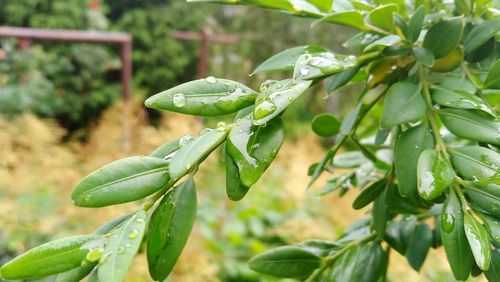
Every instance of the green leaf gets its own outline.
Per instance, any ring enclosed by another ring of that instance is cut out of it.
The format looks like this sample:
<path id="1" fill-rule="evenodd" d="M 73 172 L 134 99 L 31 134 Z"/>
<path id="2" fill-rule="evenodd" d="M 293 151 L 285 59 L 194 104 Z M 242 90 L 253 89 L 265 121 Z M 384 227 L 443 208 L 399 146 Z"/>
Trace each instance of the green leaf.
<path id="1" fill-rule="evenodd" d="M 81 266 L 60 274 L 56 276 L 55 282 L 78 282 L 82 280 L 86 277 L 96 268 L 97 262 L 91 262 L 84 260 L 81 264 Z"/>
<path id="2" fill-rule="evenodd" d="M 406 197 L 401 196 L 398 190 L 398 185 L 392 184 L 385 194 L 386 198 L 385 197 L 386 204 L 391 208 L 389 209 L 393 212 L 409 214 L 417 214 L 421 212 L 420 208 L 421 206 L 420 201 L 419 203 L 420 198 L 416 195 L 410 195 Z"/>
<path id="3" fill-rule="evenodd" d="M 327 113 L 323 113 L 323 114 L 316 115 L 312 121 L 311 127 L 312 127 L 313 132 L 317 134 L 318 136 L 325 137 L 336 135 L 339 131 L 340 127 L 340 123 L 336 117 L 331 114 Z"/>
<path id="4" fill-rule="evenodd" d="M 417 165 L 417 184 L 419 195 L 426 200 L 432 200 L 441 195 L 441 193 L 448 189 L 453 181 L 454 174 L 453 170 L 444 157 L 435 150 L 431 149 L 427 149 L 420 154 Z"/>
<path id="5" fill-rule="evenodd" d="M 334 12 L 329 14 L 324 17 L 313 23 L 314 26 L 322 22 L 330 23 L 340 25 L 352 27 L 356 28 L 362 31 L 366 31 L 368 29 L 365 25 L 363 16 L 360 11 L 354 10 L 348 10 L 350 11 Z"/>
<path id="6" fill-rule="evenodd" d="M 225 140 L 229 131 L 226 126 L 221 124 L 217 129 L 207 129 L 198 137 L 188 141 L 184 144 L 181 147 L 170 160 L 170 177 L 175 181 L 182 177 L 202 161 Z"/>
<path id="7" fill-rule="evenodd" d="M 157 149 L 150 154 L 151 157 L 164 158 L 165 158 L 174 152 L 178 150 L 181 146 L 180 138 L 173 140 L 166 143 L 157 148 Z"/>
<path id="8" fill-rule="evenodd" d="M 445 20 L 443 20 L 434 25 L 429 29 L 424 38 L 423 47 L 430 50 L 434 55 L 436 59 L 442 58 L 452 52 L 458 44 L 460 40 L 462 35 L 463 25 L 463 18 L 452 18 Z"/>
<path id="9" fill-rule="evenodd" d="M 478 25 L 473 28 L 468 34 L 464 42 L 464 50 L 466 54 L 470 54 L 470 53 L 478 48 L 485 43 L 496 34 L 500 31 L 500 18 L 495 18 L 490 20 L 485 21 Z"/>
<path id="10" fill-rule="evenodd" d="M 376 199 L 384 190 L 387 184 L 387 180 L 385 178 L 379 180 L 372 183 L 362 190 L 362 191 L 356 198 L 352 204 L 353 209 L 360 209 L 366 206 Z"/>
<path id="11" fill-rule="evenodd" d="M 143 157 L 136 156 L 122 159 L 108 164 L 85 177 L 74 189 L 71 196 L 73 201 L 77 206 L 88 207 L 101 207 L 133 201 L 141 199 L 157 191 L 165 186 L 169 180 L 168 170 L 169 162 L 165 160 L 153 157 Z"/>
<path id="12" fill-rule="evenodd" d="M 99 261 L 98 274 L 99 281 L 116 282 L 120 282 L 124 280 L 133 259 L 140 247 L 146 226 L 147 216 L 143 210 L 139 210 L 122 225 L 112 233 L 107 244 L 106 245 L 102 256 Z"/>
<path id="13" fill-rule="evenodd" d="M 497 217 L 500 217 L 500 174 L 498 171 L 496 175 L 492 177 L 474 181 L 468 183 L 466 188 L 466 192 L 472 202 L 487 212 Z"/>
<path id="14" fill-rule="evenodd" d="M 340 128 L 340 133 L 344 135 L 350 135 L 356 124 L 359 115 L 363 106 L 363 104 L 362 103 L 358 103 L 354 109 L 346 115 L 342 121 Z"/>
<path id="15" fill-rule="evenodd" d="M 405 255 L 407 247 L 413 235 L 416 224 L 416 216 L 408 216 L 404 215 L 401 220 L 396 220 L 391 222 L 389 226 L 387 227 L 384 239 L 387 243 L 399 253 Z"/>
<path id="16" fill-rule="evenodd" d="M 292 80 L 288 79 L 281 82 L 277 82 L 260 94 L 256 101 L 253 115 L 254 117 L 254 125 L 263 125 L 281 113 L 296 99 L 310 87 L 312 81 L 308 81 L 302 82 L 295 84 Z"/>
<path id="17" fill-rule="evenodd" d="M 500 89 L 500 59 L 498 59 L 495 63 L 490 69 L 487 76 L 484 86 L 485 88 L 496 89 Z"/>
<path id="18" fill-rule="evenodd" d="M 425 101 L 422 96 L 420 87 L 416 84 L 405 82 L 397 82 L 390 87 L 387 92 L 384 103 L 384 107 L 380 122 L 380 128 L 388 128 L 403 123 L 415 121 L 425 116 L 427 108 Z"/>
<path id="19" fill-rule="evenodd" d="M 168 276 L 172 270 L 187 241 L 196 217 L 197 207 L 197 201 L 195 185 L 193 180 L 190 178 L 170 191 L 162 200 L 151 216 L 147 234 L 147 255 L 149 270 L 152 278 L 156 281 L 164 281 Z"/>
<path id="20" fill-rule="evenodd" d="M 491 261 L 489 269 L 485 273 L 486 278 L 490 281 L 499 281 L 500 279 L 500 249 L 497 248 L 492 251 L 491 257 Z"/>
<path id="21" fill-rule="evenodd" d="M 455 278 L 458 280 L 465 280 L 468 278 L 473 262 L 473 258 L 471 250 L 467 240 L 464 228 L 464 216 L 461 204 L 459 199 L 455 192 L 451 189 L 443 206 L 441 218 L 441 233 L 443 244 L 447 258 Z"/>
<path id="22" fill-rule="evenodd" d="M 426 122 L 421 124 L 411 128 L 402 133 L 397 140 L 397 141 L 394 153 L 395 171 L 399 189 L 399 193 L 404 197 L 412 195 L 417 195 L 417 164 L 419 156 L 424 150 L 434 148 L 434 140 Z"/>
<path id="23" fill-rule="evenodd" d="M 308 2 L 309 2 L 322 10 L 326 11 L 330 11 L 332 9 L 334 0 L 308 0 Z"/>
<path id="24" fill-rule="evenodd" d="M 346 70 L 355 68 L 357 65 L 357 57 L 350 55 L 349 56 L 337 55 L 330 51 L 323 52 L 304 54 L 299 57 L 295 65 L 294 74 L 294 78 L 296 81 L 309 80 L 325 77 L 334 74 L 342 72 Z"/>
<path id="25" fill-rule="evenodd" d="M 374 50 L 381 50 L 389 46 L 392 46 L 398 44 L 401 40 L 401 38 L 397 35 L 389 35 L 384 37 L 383 37 L 371 43 L 367 46 L 364 48 L 363 52 L 367 53 L 366 52 Z"/>
<path id="26" fill-rule="evenodd" d="M 438 86 L 432 86 L 432 100 L 436 103 L 443 106 L 448 107 L 462 109 L 473 109 L 482 111 L 487 113 L 493 117 L 497 116 L 494 111 L 479 97 L 471 93 L 464 91 L 460 90 L 456 90 L 452 91 Z"/>
<path id="27" fill-rule="evenodd" d="M 376 8 L 369 12 L 368 17 L 370 23 L 374 26 L 383 30 L 391 32 L 394 31 L 394 26 L 393 13 L 397 12 L 398 6 L 394 4 L 389 4 L 387 5 L 383 5 Z"/>
<path id="28" fill-rule="evenodd" d="M 467 179 L 472 180 L 492 177 L 500 169 L 500 154 L 487 148 L 478 146 L 465 146 L 463 147 L 452 148 L 450 151 L 451 155 L 451 161 L 458 174 Z"/>
<path id="29" fill-rule="evenodd" d="M 432 244 L 433 239 L 433 235 L 432 230 L 427 224 L 423 223 L 417 225 L 411 238 L 406 251 L 406 257 L 411 267 L 417 271 L 419 271 L 423 264 L 426 258 L 428 252 Z"/>
<path id="30" fill-rule="evenodd" d="M 217 116 L 232 113 L 251 105 L 257 97 L 257 93 L 251 89 L 237 82 L 229 80 L 208 77 L 208 78 L 188 82 L 162 92 L 151 97 L 145 101 L 145 105 L 150 108 L 200 116 Z"/>
<path id="31" fill-rule="evenodd" d="M 451 109 L 440 109 L 438 113 L 443 123 L 451 133 L 457 136 L 468 139 L 493 144 L 500 145 L 500 121 L 496 120 L 489 115 L 481 114 L 481 112 L 476 112 L 471 110 Z"/>
<path id="32" fill-rule="evenodd" d="M 260 65 L 253 71 L 252 75 L 257 73 L 264 72 L 268 72 L 286 70 L 290 70 L 294 69 L 295 64 L 300 55 L 309 53 L 314 52 L 322 52 L 327 50 L 319 46 L 311 45 L 309 46 L 301 46 L 287 49 L 275 55 L 268 59 Z"/>
<path id="33" fill-rule="evenodd" d="M 385 143 L 389 135 L 390 131 L 389 129 L 383 129 L 379 128 L 377 131 L 375 138 L 374 144 L 376 145 L 380 145 Z"/>
<path id="34" fill-rule="evenodd" d="M 237 168 L 238 183 L 232 180 L 233 176 L 226 174 L 229 178 L 227 178 L 226 187 L 229 198 L 233 200 L 240 200 L 246 193 L 249 187 L 256 183 L 275 158 L 284 140 L 284 133 L 283 124 L 280 118 L 276 118 L 267 123 L 265 127 L 254 126 L 251 119 L 251 115 L 238 119 L 233 127 L 226 142 L 225 152 L 230 157 L 231 161 L 228 165 L 236 164 Z"/>
<path id="35" fill-rule="evenodd" d="M 422 27 L 425 15 L 425 10 L 423 6 L 421 6 L 416 9 L 414 13 L 411 17 L 409 22 L 406 34 L 407 39 L 411 41 L 411 42 L 415 42 L 418 40 Z"/>
<path id="36" fill-rule="evenodd" d="M 36 279 L 60 273 L 79 267 L 86 257 L 90 247 L 94 245 L 98 241 L 102 242 L 102 236 L 93 236 L 76 236 L 64 238 L 47 243 L 34 248 L 17 257 L 5 264 L 0 269 L 0 278 L 10 280 Z"/>
<path id="37" fill-rule="evenodd" d="M 367 243 L 365 244 L 353 246 L 334 263 L 333 270 L 329 276 L 328 281 L 336 282 L 351 281 L 376 282 L 385 272 L 385 266 L 387 263 L 387 254 L 382 248 L 379 243 Z M 356 271 L 360 269 L 364 271 Z"/>
<path id="38" fill-rule="evenodd" d="M 500 220 L 498 217 L 494 217 L 486 215 L 483 215 L 481 218 L 483 219 L 485 228 L 486 228 L 490 236 L 491 241 L 497 249 L 500 245 Z"/>
<path id="39" fill-rule="evenodd" d="M 342 72 L 331 75 L 327 80 L 326 91 L 327 89 L 328 94 L 332 94 L 332 92 L 340 88 L 341 87 L 346 85 L 355 77 L 359 70 L 359 68 L 351 68 L 353 69 L 349 69 L 342 71 Z"/>
<path id="40" fill-rule="evenodd" d="M 388 219 L 389 221 L 389 216 L 388 207 L 385 201 L 385 193 L 387 192 L 383 191 L 375 200 L 373 204 L 373 208 L 372 212 L 373 216 L 373 221 L 374 229 L 377 234 L 380 238 L 384 238 L 384 237 Z"/>
<path id="41" fill-rule="evenodd" d="M 237 201 L 242 199 L 247 193 L 250 188 L 251 187 L 243 185 L 240 180 L 240 176 L 238 167 L 235 161 L 226 153 L 225 156 L 226 181 L 226 192 L 230 200 Z"/>
<path id="42" fill-rule="evenodd" d="M 466 236 L 468 241 L 476 263 L 478 267 L 484 271 L 488 270 L 490 264 L 491 254 L 491 249 L 489 240 L 487 232 L 485 228 L 478 222 L 468 213 L 464 213 L 464 227 Z"/>
<path id="43" fill-rule="evenodd" d="M 435 62 L 433 53 L 427 49 L 420 47 L 413 47 L 412 49 L 412 53 L 416 60 L 421 63 L 425 66 L 427 67 L 431 67 L 434 63 Z"/>
<path id="44" fill-rule="evenodd" d="M 290 246 L 282 246 L 258 255 L 252 258 L 249 262 L 249 266 L 251 270 L 281 278 L 304 278 L 308 276 L 316 269 L 320 266 L 320 258 L 313 253 L 300 247 Z"/>

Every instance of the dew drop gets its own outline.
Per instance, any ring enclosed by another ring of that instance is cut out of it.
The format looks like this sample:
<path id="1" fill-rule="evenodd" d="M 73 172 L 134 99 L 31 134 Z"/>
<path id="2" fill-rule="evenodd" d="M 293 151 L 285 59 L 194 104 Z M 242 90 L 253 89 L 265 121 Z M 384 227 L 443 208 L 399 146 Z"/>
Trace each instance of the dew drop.
<path id="1" fill-rule="evenodd" d="M 219 121 L 216 127 L 216 131 L 221 132 L 225 132 L 227 129 L 227 125 L 226 123 L 221 121 L 220 123 Z"/>
<path id="2" fill-rule="evenodd" d="M 128 235 L 128 236 L 130 239 L 134 239 L 138 236 L 139 232 L 137 229 L 133 229 Z"/>
<path id="3" fill-rule="evenodd" d="M 104 264 L 111 255 L 111 252 L 109 252 L 101 256 L 100 261 L 99 259 L 99 263 L 100 265 Z"/>
<path id="4" fill-rule="evenodd" d="M 175 106 L 180 108 L 185 106 L 187 101 L 185 95 L 181 93 L 178 93 L 174 95 L 172 99 L 173 103 Z"/>
<path id="5" fill-rule="evenodd" d="M 144 223 L 146 221 L 142 218 L 138 218 L 136 221 L 140 223 Z"/>
<path id="6" fill-rule="evenodd" d="M 125 247 L 119 247 L 117 251 L 118 254 L 122 254 L 125 250 Z"/>
<path id="7" fill-rule="evenodd" d="M 102 254 L 102 250 L 98 248 L 95 248 L 93 249 L 87 253 L 86 258 L 87 260 L 91 262 L 95 262 L 99 260 L 101 258 Z"/>
<path id="8" fill-rule="evenodd" d="M 92 195 L 90 194 L 86 194 L 84 197 L 84 201 L 90 201 L 92 197 Z"/>
<path id="9" fill-rule="evenodd" d="M 300 70 L 300 74 L 303 76 L 305 76 L 309 74 L 310 70 L 307 68 L 301 68 Z"/>
<path id="10" fill-rule="evenodd" d="M 452 214 L 446 213 L 444 215 L 443 213 L 441 224 L 443 230 L 448 233 L 452 232 L 454 228 L 455 224 L 455 218 Z"/>
<path id="11" fill-rule="evenodd" d="M 193 136 L 188 134 L 180 138 L 179 142 L 180 146 L 183 146 L 192 140 L 193 140 Z"/>
<path id="12" fill-rule="evenodd" d="M 217 82 L 216 80 L 217 79 L 212 76 L 208 76 L 210 77 L 205 78 L 206 82 L 211 83 L 209 84 L 213 84 Z"/>

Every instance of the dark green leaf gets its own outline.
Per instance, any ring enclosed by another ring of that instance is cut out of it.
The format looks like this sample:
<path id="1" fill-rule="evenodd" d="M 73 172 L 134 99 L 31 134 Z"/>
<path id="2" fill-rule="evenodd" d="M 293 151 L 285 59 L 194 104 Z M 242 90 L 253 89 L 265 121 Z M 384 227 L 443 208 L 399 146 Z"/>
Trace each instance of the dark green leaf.
<path id="1" fill-rule="evenodd" d="M 145 101 L 145 105 L 150 108 L 200 116 L 217 116 L 232 113 L 251 105 L 257 97 L 257 93 L 251 89 L 237 82 L 223 79 L 216 79 L 212 77 L 188 82 L 162 92 L 151 97 Z"/>
<path id="2" fill-rule="evenodd" d="M 60 273 L 79 267 L 86 257 L 89 252 L 90 248 L 98 242 L 103 242 L 102 236 L 74 236 L 53 241 L 36 247 L 17 257 L 5 264 L 0 269 L 0 278 L 11 280 L 34 279 L 41 278 L 47 276 Z"/>
<path id="3" fill-rule="evenodd" d="M 415 229 L 416 223 L 416 216 L 404 216 L 401 220 L 393 221 L 387 226 L 385 236 L 384 238 L 386 242 L 400 254 L 405 255 L 407 247 L 410 241 Z"/>
<path id="4" fill-rule="evenodd" d="M 443 20 L 432 26 L 428 31 L 424 39 L 423 47 L 430 50 L 434 55 L 436 59 L 442 58 L 452 52 L 456 47 L 461 39 L 463 26 L 463 18 L 450 18 L 452 19 Z"/>
<path id="5" fill-rule="evenodd" d="M 289 70 L 294 69 L 295 64 L 300 55 L 312 52 L 319 52 L 326 51 L 326 49 L 319 46 L 313 46 L 303 46 L 291 48 L 283 51 L 273 56 L 264 62 L 260 65 L 253 71 L 252 75 L 261 72 L 267 72 L 285 70 Z"/>
<path id="6" fill-rule="evenodd" d="M 464 147 L 451 148 L 451 160 L 454 167 L 461 176 L 467 179 L 472 180 L 491 177 L 500 169 L 500 154 L 492 150 L 478 146 L 464 146 Z"/>
<path id="7" fill-rule="evenodd" d="M 354 247 L 340 258 L 339 258 L 335 266 L 329 281 L 339 282 L 350 281 L 377 282 L 379 279 L 385 272 L 388 256 L 379 243 L 373 242 Z M 364 271 L 356 271 L 362 269 Z"/>
<path id="8" fill-rule="evenodd" d="M 453 180 L 454 174 L 453 170 L 444 157 L 435 150 L 431 149 L 427 149 L 420 154 L 417 166 L 417 184 L 419 195 L 426 200 L 432 200 L 440 196 L 442 192 L 449 188 Z"/>
<path id="9" fill-rule="evenodd" d="M 247 193 L 250 187 L 243 185 L 240 179 L 239 169 L 237 165 L 233 159 L 227 154 L 225 154 L 225 158 L 226 180 L 226 192 L 230 200 L 237 201 L 242 199 Z"/>
<path id="10" fill-rule="evenodd" d="M 393 184 L 388 188 L 386 194 L 385 192 L 386 200 L 385 198 L 386 204 L 391 208 L 389 209 L 393 212 L 411 214 L 416 214 L 420 213 L 420 206 L 419 200 L 417 195 L 409 195 L 405 197 L 402 197 L 398 190 L 398 186 Z"/>
<path id="11" fill-rule="evenodd" d="M 425 15 L 425 10 L 423 6 L 419 6 L 414 13 L 410 19 L 407 30 L 406 35 L 408 40 L 412 42 L 416 42 L 418 40 L 422 27 Z"/>
<path id="12" fill-rule="evenodd" d="M 124 222 L 130 218 L 133 214 L 134 213 L 131 213 L 117 218 L 104 224 L 94 231 L 94 234 L 99 235 L 105 235 L 113 231 L 118 227 Z"/>
<path id="13" fill-rule="evenodd" d="M 386 31 L 392 32 L 394 30 L 394 26 L 393 13 L 398 11 L 398 7 L 394 4 L 390 4 L 386 5 L 382 5 L 374 9 L 368 14 L 368 18 L 371 24 L 376 27 Z"/>
<path id="14" fill-rule="evenodd" d="M 170 155 L 174 152 L 178 150 L 181 146 L 180 138 L 173 140 L 164 144 L 159 147 L 153 152 L 149 155 L 152 157 L 163 158 L 165 158 Z"/>
<path id="15" fill-rule="evenodd" d="M 450 191 L 442 209 L 441 230 L 442 239 L 447 258 L 455 278 L 458 280 L 465 280 L 468 278 L 473 262 L 473 258 L 471 250 L 467 240 L 464 228 L 464 216 L 461 204 L 459 198 L 453 190 Z"/>
<path id="16" fill-rule="evenodd" d="M 253 115 L 254 117 L 254 125 L 263 125 L 281 113 L 296 99 L 310 87 L 312 81 L 307 81 L 296 84 L 294 84 L 292 80 L 288 79 L 281 82 L 278 82 L 273 85 L 260 94 L 256 101 Z"/>
<path id="17" fill-rule="evenodd" d="M 484 87 L 487 88 L 496 89 L 500 89 L 500 59 L 498 59 L 495 63 L 490 69 L 485 82 Z"/>
<path id="18" fill-rule="evenodd" d="M 391 86 L 387 92 L 384 104 L 384 107 L 380 122 L 380 128 L 388 128 L 399 124 L 418 120 L 425 115 L 427 108 L 425 101 L 422 96 L 420 87 L 416 84 L 405 82 L 397 82 Z"/>
<path id="19" fill-rule="evenodd" d="M 311 125 L 313 132 L 317 134 L 318 136 L 325 137 L 336 135 L 339 131 L 340 125 L 340 123 L 336 117 L 328 113 L 324 113 L 322 114 L 316 115 L 313 120 Z"/>
<path id="20" fill-rule="evenodd" d="M 357 197 L 352 204 L 353 209 L 360 209 L 366 206 L 376 199 L 384 190 L 386 186 L 388 180 L 384 179 L 379 180 L 372 183 L 362 190 L 362 191 Z"/>
<path id="21" fill-rule="evenodd" d="M 147 215 L 143 210 L 140 210 L 131 217 L 117 229 L 111 235 L 108 242 L 105 247 L 103 254 L 99 262 L 98 273 L 99 281 L 116 282 L 122 282 L 126 275 L 134 257 L 138 250 L 143 238 L 146 225 Z"/>
<path id="22" fill-rule="evenodd" d="M 172 179 L 176 181 L 187 173 L 203 160 L 225 140 L 229 130 L 225 125 L 218 125 L 218 129 L 208 129 L 195 139 L 189 140 L 181 146 L 181 147 L 170 160 L 170 175 Z"/>
<path id="23" fill-rule="evenodd" d="M 141 199 L 157 191 L 165 186 L 169 180 L 168 170 L 169 162 L 165 160 L 154 157 L 141 157 L 137 156 L 122 159 L 108 164 L 87 176 L 75 187 L 71 196 L 74 202 L 77 206 L 90 207 L 100 207 L 128 202 Z"/>
<path id="24" fill-rule="evenodd" d="M 401 41 L 400 37 L 397 35 L 390 35 L 383 37 L 371 43 L 367 46 L 364 48 L 363 52 L 366 52 L 374 50 L 381 50 L 389 46 L 393 46 Z"/>
<path id="25" fill-rule="evenodd" d="M 498 217 L 494 217 L 486 215 L 482 217 L 485 223 L 485 226 L 490 236 L 491 240 L 491 241 L 497 249 L 500 245 L 500 220 Z"/>
<path id="26" fill-rule="evenodd" d="M 252 258 L 249 262 L 249 267 L 253 270 L 258 272 L 272 275 L 281 278 L 304 278 L 310 275 L 314 270 L 320 266 L 320 258 L 313 253 L 302 248 L 293 246 L 282 246 L 258 255 Z"/>
<path id="27" fill-rule="evenodd" d="M 383 129 L 379 128 L 377 131 L 375 138 L 374 144 L 376 145 L 380 145 L 384 143 L 386 141 L 390 131 L 387 129 Z"/>
<path id="28" fill-rule="evenodd" d="M 450 132 L 457 136 L 468 139 L 483 142 L 500 145 L 500 122 L 488 115 L 478 112 L 470 110 L 452 109 L 443 109 L 438 112 L 444 124 Z"/>
<path id="29" fill-rule="evenodd" d="M 301 55 L 297 60 L 294 71 L 294 78 L 296 81 L 309 80 L 325 77 L 334 74 L 342 72 L 349 69 L 354 69 L 357 65 L 357 57 L 350 55 L 349 56 L 337 55 L 330 51 L 324 51 L 326 52 L 310 53 Z"/>
<path id="30" fill-rule="evenodd" d="M 434 64 L 434 56 L 430 50 L 420 47 L 413 47 L 412 49 L 412 53 L 416 60 L 425 66 L 430 67 Z"/>
<path id="31" fill-rule="evenodd" d="M 373 213 L 373 219 L 374 229 L 377 234 L 380 238 L 384 238 L 387 223 L 389 215 L 388 211 L 388 207 L 385 201 L 385 192 L 382 192 L 375 200 L 373 206 L 372 215 Z"/>
<path id="32" fill-rule="evenodd" d="M 483 226 L 472 217 L 469 213 L 464 213 L 464 225 L 465 233 L 474 257 L 476 263 L 478 267 L 484 271 L 488 270 L 490 264 L 491 254 L 491 249 L 489 240 L 487 232 Z"/>
<path id="33" fill-rule="evenodd" d="M 149 270 L 152 278 L 157 281 L 164 281 L 168 276 L 172 270 L 186 243 L 189 236 L 196 217 L 197 207 L 197 201 L 195 185 L 193 180 L 190 178 L 169 192 L 162 200 L 151 216 L 150 222 L 148 226 L 147 245 L 147 254 Z"/>
<path id="34" fill-rule="evenodd" d="M 483 22 L 472 29 L 467 36 L 464 42 L 464 50 L 467 55 L 478 48 L 500 31 L 500 18 L 493 18 L 495 19 L 488 20 Z"/>
<path id="35" fill-rule="evenodd" d="M 359 68 L 352 68 L 343 71 L 339 73 L 334 74 L 327 79 L 327 83 L 326 88 L 328 94 L 332 94 L 332 92 L 349 83 L 355 76 L 359 70 Z"/>
<path id="36" fill-rule="evenodd" d="M 398 181 L 399 193 L 404 197 L 412 195 L 417 195 L 417 164 L 419 156 L 424 150 L 434 148 L 434 140 L 426 122 L 419 125 L 409 129 L 402 133 L 397 140 L 394 154 L 395 170 L 397 181 Z"/>
<path id="37" fill-rule="evenodd" d="M 456 90 L 452 91 L 438 86 L 432 86 L 432 100 L 436 103 L 440 105 L 453 108 L 466 109 L 473 109 L 482 111 L 487 113 L 493 117 L 497 116 L 494 111 L 479 97 L 471 93 L 464 91 L 460 90 Z"/>
<path id="38" fill-rule="evenodd" d="M 411 238 L 406 251 L 406 257 L 410 265 L 417 271 L 419 271 L 424 262 L 428 252 L 432 244 L 433 238 L 433 234 L 431 229 L 426 223 L 422 223 L 417 225 Z"/>
<path id="39" fill-rule="evenodd" d="M 346 115 L 342 121 L 340 128 L 340 133 L 344 135 L 350 135 L 355 126 L 356 123 L 359 115 L 363 106 L 363 104 L 362 103 L 358 103 L 354 109 Z"/>
<path id="40" fill-rule="evenodd" d="M 98 262 L 91 262 L 86 261 L 82 262 L 80 267 L 73 269 L 63 273 L 59 274 L 56 279 L 55 282 L 78 282 L 82 280 L 89 275 L 96 266 Z"/>
<path id="41" fill-rule="evenodd" d="M 485 273 L 486 278 L 490 281 L 500 281 L 500 249 L 497 248 L 492 251 L 491 258 L 490 268 Z"/>
<path id="42" fill-rule="evenodd" d="M 487 212 L 495 216 L 500 218 L 500 173 L 496 172 L 498 174 L 490 178 L 486 178 L 470 182 L 467 185 L 466 192 L 472 202 Z"/>

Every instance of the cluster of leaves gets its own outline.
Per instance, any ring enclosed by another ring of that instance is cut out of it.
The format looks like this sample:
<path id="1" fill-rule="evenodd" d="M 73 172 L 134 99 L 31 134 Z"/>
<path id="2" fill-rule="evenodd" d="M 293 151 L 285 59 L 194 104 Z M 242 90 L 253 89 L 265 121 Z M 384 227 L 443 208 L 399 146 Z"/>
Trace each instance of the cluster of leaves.
<path id="1" fill-rule="evenodd" d="M 189 235 L 196 214 L 197 200 L 193 176 L 204 159 L 222 144 L 226 170 L 226 193 L 231 200 L 241 200 L 270 165 L 281 146 L 284 136 L 280 114 L 313 84 L 326 79 L 328 93 L 350 83 L 361 83 L 364 87 L 353 110 L 340 122 L 332 115 L 319 115 L 312 124 L 314 131 L 323 136 L 336 135 L 336 141 L 321 161 L 310 168 L 312 183 L 324 172 L 333 170 L 337 167 L 350 168 L 349 172 L 332 177 L 321 193 L 336 191 L 343 195 L 354 186 L 361 187 L 361 192 L 353 203 L 354 210 L 372 205 L 367 216 L 346 229 L 336 241 L 313 240 L 274 249 L 254 257 L 249 264 L 253 270 L 279 277 L 306 279 L 310 281 L 377 281 L 386 275 L 391 248 L 405 256 L 416 271 L 420 269 L 430 248 L 443 246 L 454 276 L 459 280 L 484 273 L 491 282 L 500 280 L 500 173 L 500 121 L 491 99 L 499 90 L 500 63 L 496 35 L 500 30 L 500 21 L 491 1 L 455 1 L 456 5 L 438 1 L 417 1 L 413 4 L 353 1 L 258 1 L 211 1 L 207 2 L 255 5 L 302 16 L 317 18 L 319 22 L 347 25 L 362 31 L 345 44 L 359 49 L 359 55 L 341 55 L 320 46 L 303 46 L 283 51 L 264 62 L 253 72 L 294 71 L 291 79 L 264 82 L 258 92 L 235 81 L 211 77 L 186 83 L 152 96 L 146 102 L 147 107 L 200 116 L 219 116 L 237 112 L 234 123 L 219 123 L 215 129 L 204 129 L 196 138 L 188 135 L 163 145 L 150 155 L 125 158 L 104 166 L 83 179 L 74 189 L 72 198 L 77 206 L 97 208 L 139 200 L 149 196 L 142 208 L 101 227 L 91 235 L 65 238 L 36 247 L 1 267 L 0 274 L 3 279 L 30 279 L 53 275 L 60 281 L 77 281 L 90 274 L 90 281 L 122 281 L 144 237 L 151 278 L 161 281 L 168 277 Z M 377 134 L 368 141 L 357 134 L 357 127 L 376 104 L 383 107 Z M 358 150 L 343 154 L 336 154 L 347 140 L 353 141 Z"/>

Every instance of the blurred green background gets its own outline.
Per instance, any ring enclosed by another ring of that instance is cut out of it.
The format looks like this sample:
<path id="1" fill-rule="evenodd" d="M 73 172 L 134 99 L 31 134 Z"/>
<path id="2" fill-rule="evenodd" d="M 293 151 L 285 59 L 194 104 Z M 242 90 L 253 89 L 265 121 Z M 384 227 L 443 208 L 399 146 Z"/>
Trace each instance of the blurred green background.
<path id="1" fill-rule="evenodd" d="M 209 75 L 240 81 L 256 89 L 267 79 L 281 79 L 285 74 L 247 76 L 255 67 L 273 54 L 289 47 L 310 44 L 322 45 L 342 53 L 349 53 L 340 45 L 355 33 L 347 28 L 326 26 L 310 27 L 310 21 L 263 10 L 242 7 L 189 4 L 182 0 L 1 0 L 0 5 L 0 26 L 95 30 L 129 32 L 133 38 L 133 97 L 130 110 L 126 112 L 120 98 L 120 61 L 118 48 L 105 45 L 33 41 L 27 49 L 20 49 L 15 39 L 0 38 L 0 265 L 23 251 L 48 240 L 72 234 L 92 232 L 100 224 L 134 209 L 139 203 L 96 209 L 75 208 L 70 201 L 71 188 L 86 174 L 107 163 L 127 155 L 146 155 L 163 143 L 186 134 L 196 134 L 205 126 L 213 126 L 217 119 L 202 120 L 177 114 L 146 111 L 142 105 L 145 98 L 160 91 L 197 78 L 200 43 L 191 41 L 180 41 L 171 36 L 172 30 L 200 32 L 203 27 L 209 27 L 217 34 L 231 34 L 240 37 L 236 44 L 210 44 Z M 276 161 L 244 200 L 230 203 L 225 194 L 224 170 L 217 151 L 204 165 L 196 178 L 199 189 L 199 212 L 194 231 L 170 281 L 274 281 L 250 271 L 245 263 L 250 257 L 271 247 L 308 239 L 334 239 L 343 228 L 367 211 L 353 211 L 349 205 L 357 192 L 351 192 L 342 198 L 332 195 L 319 198 L 313 191 L 306 191 L 308 166 L 321 158 L 326 141 L 314 136 L 309 128 L 309 123 L 315 114 L 328 111 L 341 117 L 352 105 L 357 88 L 348 88 L 327 98 L 321 84 L 302 97 L 284 116 L 287 139 Z M 415 273 L 397 253 L 391 256 L 390 280 L 397 281 L 453 281 L 442 251 L 432 250 L 421 273 Z M 127 281 L 149 281 L 144 253 L 137 257 Z M 130 150 L 123 151 L 123 121 L 130 127 Z"/>

